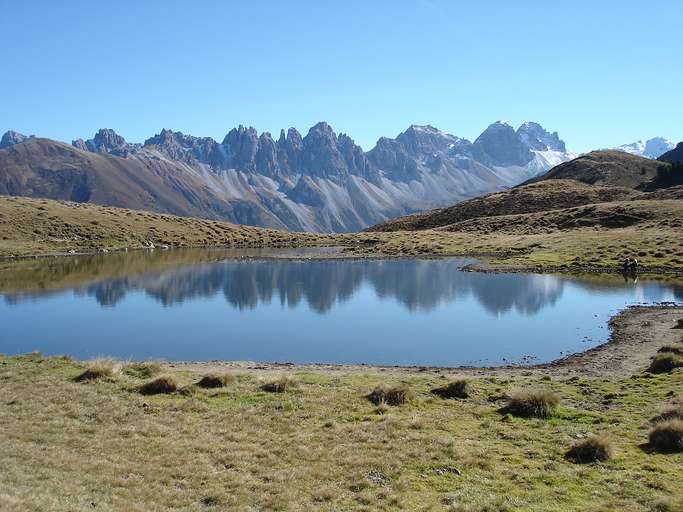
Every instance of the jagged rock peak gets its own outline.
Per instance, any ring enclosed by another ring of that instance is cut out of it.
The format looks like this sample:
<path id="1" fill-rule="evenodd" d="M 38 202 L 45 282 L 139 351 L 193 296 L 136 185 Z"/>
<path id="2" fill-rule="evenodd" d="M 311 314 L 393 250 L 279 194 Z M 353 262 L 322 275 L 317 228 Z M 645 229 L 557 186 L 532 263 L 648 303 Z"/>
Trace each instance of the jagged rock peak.
<path id="1" fill-rule="evenodd" d="M 179 132 L 175 132 L 169 129 L 163 128 L 160 133 L 146 140 L 144 146 L 152 146 L 161 152 L 173 159 L 183 161 L 191 164 L 197 162 L 211 165 L 220 166 L 224 163 L 225 159 L 217 141 L 210 137 L 197 137 Z"/>
<path id="2" fill-rule="evenodd" d="M 28 137 L 20 133 L 10 130 L 4 134 L 0 140 L 0 149 L 1 149 L 17 144 L 24 142 Z"/>
<path id="3" fill-rule="evenodd" d="M 104 128 L 98 130 L 94 137 L 86 141 L 79 139 L 73 141 L 72 145 L 82 150 L 98 153 L 110 153 L 119 156 L 126 156 L 130 153 L 139 150 L 140 144 L 128 144 L 123 137 L 116 133 L 113 129 Z"/>
<path id="4" fill-rule="evenodd" d="M 522 142 L 527 145 L 530 149 L 538 151 L 545 151 L 550 150 L 555 151 L 566 152 L 565 143 L 559 137 L 557 132 L 550 133 L 539 124 L 535 122 L 525 122 L 520 126 L 516 132 Z"/>
<path id="5" fill-rule="evenodd" d="M 470 142 L 455 136 L 444 132 L 430 125 L 417 125 L 413 124 L 404 132 L 395 139 L 402 144 L 412 153 L 416 155 L 421 155 L 432 154 L 436 152 L 448 151 L 461 141 Z"/>
<path id="6" fill-rule="evenodd" d="M 530 149 L 520 138 L 513 128 L 508 124 L 501 121 L 497 121 L 486 128 L 473 144 L 474 156 L 481 161 L 494 166 L 524 166 L 533 158 Z"/>

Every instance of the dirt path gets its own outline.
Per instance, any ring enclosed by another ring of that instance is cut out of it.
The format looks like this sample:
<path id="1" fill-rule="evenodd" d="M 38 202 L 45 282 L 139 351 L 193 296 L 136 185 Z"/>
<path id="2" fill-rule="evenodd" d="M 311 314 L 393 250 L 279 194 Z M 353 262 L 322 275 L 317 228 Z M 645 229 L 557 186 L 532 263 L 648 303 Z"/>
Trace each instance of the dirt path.
<path id="1" fill-rule="evenodd" d="M 214 361 L 210 362 L 180 362 L 168 364 L 172 368 L 202 372 L 235 370 L 260 373 L 283 372 L 302 372 L 379 373 L 396 376 L 425 372 L 444 376 L 461 375 L 480 376 L 547 375 L 557 378 L 576 376 L 589 378 L 622 377 L 643 371 L 649 364 L 650 360 L 662 346 L 683 341 L 683 329 L 674 329 L 677 320 L 683 318 L 683 307 L 665 306 L 642 306 L 628 308 L 610 319 L 609 324 L 611 333 L 607 343 L 583 352 L 568 356 L 550 363 L 532 366 L 512 366 L 488 368 L 471 368 L 399 367 L 391 366 L 308 364 L 235 362 Z"/>

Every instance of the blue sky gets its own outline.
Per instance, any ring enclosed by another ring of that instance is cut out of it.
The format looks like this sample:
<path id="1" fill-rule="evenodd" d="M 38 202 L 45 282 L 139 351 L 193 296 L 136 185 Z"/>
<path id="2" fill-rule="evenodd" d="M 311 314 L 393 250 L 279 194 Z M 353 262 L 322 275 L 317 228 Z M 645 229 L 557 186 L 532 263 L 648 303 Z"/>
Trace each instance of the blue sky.
<path id="1" fill-rule="evenodd" d="M 303 132 L 322 119 L 369 150 L 379 136 L 394 136 L 411 124 L 431 124 L 447 132 L 473 139 L 489 124 L 501 118 L 513 125 L 532 119 L 559 133 L 571 150 L 584 151 L 659 135 L 683 141 L 683 80 L 681 24 L 683 9 L 682 1 L 454 1 L 439 0 L 389 1 L 173 1 L 63 2 L 23 0 L 0 5 L 0 132 L 9 129 L 67 141 L 90 137 L 100 127 L 112 127 L 132 142 L 142 141 L 164 127 L 221 140 L 230 128 L 241 123 L 277 134 L 281 127 L 294 126 Z"/>

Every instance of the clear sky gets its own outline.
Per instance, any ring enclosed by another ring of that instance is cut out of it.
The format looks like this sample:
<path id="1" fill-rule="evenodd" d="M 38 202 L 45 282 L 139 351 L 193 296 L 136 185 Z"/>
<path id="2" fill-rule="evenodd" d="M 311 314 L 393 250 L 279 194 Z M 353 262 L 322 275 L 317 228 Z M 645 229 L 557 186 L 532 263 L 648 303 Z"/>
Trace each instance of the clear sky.
<path id="1" fill-rule="evenodd" d="M 179 1 L 0 1 L 0 132 L 8 129 L 67 141 L 91 137 L 99 127 L 113 128 L 131 142 L 141 142 L 164 127 L 221 140 L 229 129 L 241 123 L 277 135 L 281 127 L 293 126 L 305 133 L 316 121 L 325 120 L 369 150 L 380 136 L 395 136 L 411 124 L 431 124 L 447 132 L 473 139 L 489 124 L 500 119 L 516 126 L 526 120 L 536 120 L 552 131 L 557 130 L 571 150 L 586 151 L 659 135 L 683 141 L 683 0 L 466 1 L 447 0 Z"/>

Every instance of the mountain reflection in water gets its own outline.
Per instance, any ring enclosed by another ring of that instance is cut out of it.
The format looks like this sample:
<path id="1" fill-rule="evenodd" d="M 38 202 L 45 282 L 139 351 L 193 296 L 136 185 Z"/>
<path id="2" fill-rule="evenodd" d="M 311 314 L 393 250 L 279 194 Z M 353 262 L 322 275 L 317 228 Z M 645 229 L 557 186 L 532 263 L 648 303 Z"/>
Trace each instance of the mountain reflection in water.
<path id="1" fill-rule="evenodd" d="M 498 274 L 482 274 L 458 271 L 463 261 L 455 260 L 401 260 L 305 261 L 273 260 L 251 261 L 242 260 L 211 263 L 122 277 L 73 288 L 76 293 L 94 296 L 101 306 L 115 306 L 131 292 L 143 291 L 167 307 L 196 299 L 223 295 L 227 303 L 241 310 L 255 308 L 260 304 L 277 300 L 284 306 L 296 308 L 304 301 L 319 314 L 327 313 L 335 304 L 347 301 L 364 285 L 369 285 L 380 299 L 396 299 L 410 310 L 428 311 L 443 303 L 473 295 L 490 313 L 501 314 L 513 308 L 526 314 L 534 314 L 547 304 L 553 304 L 562 292 L 564 279 L 548 275 Z M 16 303 L 27 297 L 36 299 L 55 291 L 4 295 L 7 302 Z"/>
<path id="2" fill-rule="evenodd" d="M 246 253 L 258 259 L 240 259 L 239 251 L 198 251 L 166 251 L 18 262 L 0 267 L 0 320 L 3 324 L 0 352 L 13 353 L 37 349 L 49 353 L 66 353 L 82 357 L 105 355 L 139 359 L 160 357 L 177 360 L 237 359 L 241 360 L 425 365 L 492 364 L 534 356 L 536 361 L 548 361 L 570 351 L 583 350 L 607 340 L 607 317 L 630 303 L 683 299 L 681 281 L 644 280 L 628 281 L 617 275 L 490 274 L 458 270 L 469 261 L 457 259 L 334 260 L 273 259 L 259 252 Z"/>
<path id="3" fill-rule="evenodd" d="M 311 261 L 289 260 L 227 260 L 121 277 L 73 288 L 76 293 L 94 296 L 101 306 L 116 306 L 129 292 L 143 291 L 167 307 L 195 299 L 223 295 L 227 303 L 241 310 L 254 308 L 261 304 L 277 300 L 284 306 L 295 308 L 304 301 L 319 314 L 327 313 L 335 304 L 347 301 L 364 285 L 369 285 L 380 299 L 394 298 L 412 311 L 428 311 L 443 303 L 473 295 L 488 312 L 498 315 L 514 309 L 530 316 L 548 305 L 553 305 L 562 293 L 567 278 L 563 276 L 536 274 L 489 274 L 458 271 L 464 260 L 323 260 Z M 598 290 L 623 286 L 624 282 L 616 277 L 601 283 L 572 279 L 584 286 Z M 644 282 L 636 285 L 642 290 L 643 300 L 658 297 L 659 283 Z M 35 299 L 55 292 L 37 292 L 26 294 L 9 294 L 4 296 L 9 303 L 16 303 L 28 296 Z M 683 299 L 683 286 L 671 285 L 676 298 Z"/>

